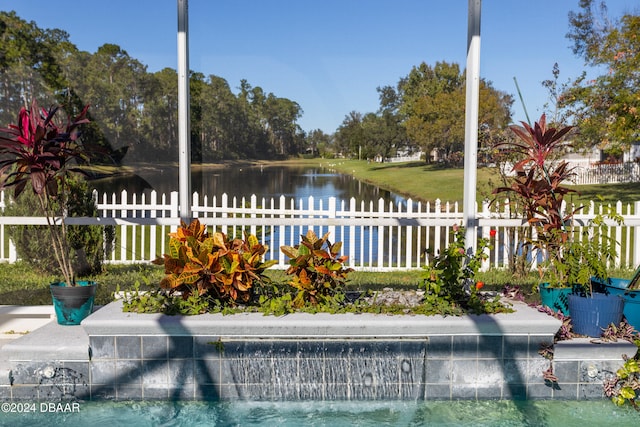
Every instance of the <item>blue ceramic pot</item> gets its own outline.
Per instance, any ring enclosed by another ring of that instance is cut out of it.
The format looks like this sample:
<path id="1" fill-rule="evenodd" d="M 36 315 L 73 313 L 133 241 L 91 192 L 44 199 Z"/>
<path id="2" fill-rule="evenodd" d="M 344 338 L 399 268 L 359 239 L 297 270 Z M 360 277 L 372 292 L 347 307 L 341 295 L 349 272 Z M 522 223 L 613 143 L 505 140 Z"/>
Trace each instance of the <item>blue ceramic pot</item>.
<path id="1" fill-rule="evenodd" d="M 600 337 L 603 331 L 611 324 L 617 325 L 621 322 L 625 303 L 624 299 L 618 295 L 609 295 L 598 293 L 594 293 L 590 296 L 584 296 L 572 294 L 568 296 L 569 308 L 573 330 L 576 334 L 585 335 L 591 337 Z"/>
<path id="2" fill-rule="evenodd" d="M 619 278 L 608 278 L 605 282 L 596 278 L 592 278 L 592 283 L 595 289 L 606 294 L 622 296 L 625 302 L 624 307 L 624 314 L 626 321 L 638 331 L 640 331 L 640 290 L 628 290 L 627 288 L 631 282 L 631 280 Z"/>
<path id="3" fill-rule="evenodd" d="M 50 287 L 51 293 L 58 324 L 63 325 L 79 325 L 83 319 L 87 317 L 93 310 L 94 301 L 97 285 L 95 282 L 83 281 L 78 281 L 75 286 L 69 286 L 62 282 L 51 283 Z"/>
<path id="4" fill-rule="evenodd" d="M 560 312 L 565 316 L 569 316 L 568 301 L 568 295 L 572 293 L 572 288 L 568 287 L 550 287 L 550 283 L 543 283 L 539 285 L 539 291 L 542 305 L 549 308 L 555 312 Z"/>

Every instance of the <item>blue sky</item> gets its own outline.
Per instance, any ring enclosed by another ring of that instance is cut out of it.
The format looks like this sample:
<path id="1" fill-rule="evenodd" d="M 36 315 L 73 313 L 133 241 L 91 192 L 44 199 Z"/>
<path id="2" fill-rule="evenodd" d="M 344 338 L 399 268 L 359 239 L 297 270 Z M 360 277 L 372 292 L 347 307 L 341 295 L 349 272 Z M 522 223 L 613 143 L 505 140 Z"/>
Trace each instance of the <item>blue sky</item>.
<path id="1" fill-rule="evenodd" d="M 350 111 L 373 112 L 380 106 L 376 87 L 395 84 L 421 62 L 433 65 L 438 61 L 457 62 L 463 70 L 466 64 L 467 0 L 189 0 L 190 68 L 206 75 L 214 74 L 225 78 L 235 93 L 242 78 L 268 92 L 297 101 L 305 112 L 299 123 L 304 130 L 320 129 L 332 134 Z M 515 95 L 514 122 L 526 119 L 514 82 L 516 76 L 530 117 L 533 121 L 541 114 L 548 95 L 541 82 L 552 77 L 551 71 L 555 61 L 560 65 L 560 82 L 576 77 L 585 69 L 582 61 L 571 53 L 570 42 L 565 36 L 568 30 L 568 11 L 578 11 L 578 0 L 484 0 L 482 6 L 480 67 L 482 77 L 492 82 L 494 87 Z M 94 53 L 104 42 L 117 44 L 148 67 L 151 72 L 167 67 L 177 69 L 177 0 L 58 0 L 51 2 L 39 0 L 0 0 L 1 10 L 14 10 L 23 19 L 36 22 L 40 28 L 59 28 L 69 32 L 71 41 L 80 49 Z M 638 10 L 638 0 L 608 0 L 611 17 L 619 17 L 625 11 Z"/>

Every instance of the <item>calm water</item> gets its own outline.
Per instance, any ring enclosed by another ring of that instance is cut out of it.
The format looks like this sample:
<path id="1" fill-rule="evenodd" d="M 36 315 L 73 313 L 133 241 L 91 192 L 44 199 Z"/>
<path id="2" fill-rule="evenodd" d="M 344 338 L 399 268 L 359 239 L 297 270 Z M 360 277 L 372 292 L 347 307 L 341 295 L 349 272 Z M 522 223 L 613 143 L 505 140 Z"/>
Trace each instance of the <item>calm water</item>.
<path id="1" fill-rule="evenodd" d="M 284 196 L 298 199 L 312 197 L 325 200 L 332 196 L 342 200 L 348 200 L 354 196 L 358 202 L 376 201 L 380 198 L 393 202 L 403 201 L 402 197 L 390 192 L 357 180 L 350 176 L 334 173 L 322 167 L 245 166 L 202 170 L 195 168 L 192 174 L 192 190 L 204 195 L 220 197 L 224 192 L 231 197 L 248 198 L 254 194 L 260 199 Z M 136 175 L 131 175 L 92 181 L 91 186 L 102 192 L 119 192 L 125 189 L 130 193 L 140 193 L 154 190 L 161 194 L 179 190 L 178 170 L 174 167 L 170 168 L 138 167 Z"/>
<path id="2" fill-rule="evenodd" d="M 280 427 L 299 426 L 343 426 L 347 427 L 368 426 L 533 426 L 613 426 L 620 427 L 640 425 L 640 413 L 630 408 L 617 408 L 609 400 L 603 401 L 546 401 L 524 402 L 498 401 L 416 402 L 278 402 L 270 403 L 244 402 L 213 403 L 185 402 L 124 402 L 110 403 L 104 402 L 78 403 L 78 412 L 60 413 L 40 412 L 40 406 L 36 405 L 36 412 L 26 413 L 3 413 L 0 417 L 0 426 L 53 425 L 63 425 L 69 427 L 92 425 L 166 426 L 276 426 Z"/>
<path id="3" fill-rule="evenodd" d="M 406 200 L 401 196 L 362 182 L 350 176 L 336 173 L 322 167 L 260 166 L 236 167 L 201 169 L 194 166 L 192 176 L 192 190 L 209 197 L 209 205 L 214 196 L 220 198 L 223 194 L 227 194 L 231 204 L 233 197 L 237 198 L 237 205 L 242 206 L 242 197 L 248 203 L 251 196 L 256 194 L 258 206 L 269 207 L 274 197 L 276 206 L 280 206 L 278 198 L 284 195 L 286 199 L 286 207 L 290 207 L 291 199 L 295 199 L 295 208 L 309 208 L 308 201 L 310 195 L 314 197 L 314 208 L 319 208 L 321 203 L 327 209 L 329 197 L 337 197 L 339 210 L 342 200 L 349 209 L 349 202 L 352 197 L 356 199 L 358 210 L 361 203 L 365 202 L 365 210 L 369 210 L 369 203 L 373 202 L 374 210 L 378 210 L 378 201 L 381 197 L 385 202 L 385 211 L 391 201 L 394 205 L 394 211 L 400 205 L 402 209 L 406 210 Z M 137 175 L 112 178 L 92 181 L 90 185 L 101 193 L 118 193 L 125 189 L 131 194 L 139 195 L 154 190 L 160 194 L 168 194 L 179 189 L 178 167 L 166 168 L 147 167 L 136 167 Z M 362 246 L 356 244 L 353 262 L 358 263 L 371 264 L 378 259 L 378 228 L 361 227 L 356 230 L 356 242 L 363 241 Z M 343 248 L 346 254 L 351 241 L 347 232 L 344 236 L 339 228 L 329 239 L 333 242 L 339 241 L 344 244 Z M 262 242 L 272 247 L 278 247 L 272 242 L 279 242 L 279 231 L 275 228 Z M 307 233 L 301 227 L 286 230 L 285 238 L 288 243 L 291 237 Z M 383 261 L 386 266 L 390 256 L 395 263 L 398 255 L 396 250 L 385 252 Z M 406 230 L 402 229 L 399 233 L 404 237 Z M 317 234 L 325 231 L 316 230 Z M 221 205 L 219 199 L 216 204 Z"/>

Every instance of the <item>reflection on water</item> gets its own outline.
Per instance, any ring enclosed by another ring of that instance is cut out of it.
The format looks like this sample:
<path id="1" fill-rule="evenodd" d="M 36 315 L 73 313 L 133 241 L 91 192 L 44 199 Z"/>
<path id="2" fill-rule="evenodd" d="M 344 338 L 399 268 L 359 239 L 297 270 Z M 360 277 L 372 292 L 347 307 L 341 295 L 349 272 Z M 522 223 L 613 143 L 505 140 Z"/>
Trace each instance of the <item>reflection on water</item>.
<path id="1" fill-rule="evenodd" d="M 321 167 L 257 166 L 244 166 L 242 167 L 212 168 L 193 167 L 192 176 L 192 190 L 210 198 L 215 196 L 219 197 L 225 193 L 231 197 L 248 198 L 255 194 L 260 199 L 278 198 L 283 194 L 286 198 L 307 199 L 310 195 L 319 200 L 326 200 L 331 197 L 347 201 L 354 196 L 357 202 L 377 202 L 379 198 L 396 203 L 405 201 L 402 197 L 380 188 L 360 181 L 350 176 L 331 172 Z M 92 180 L 91 185 L 101 193 L 118 193 L 125 189 L 130 194 L 149 193 L 152 189 L 161 194 L 179 190 L 178 168 L 173 166 L 159 167 L 147 167 L 136 168 L 137 174 Z"/>

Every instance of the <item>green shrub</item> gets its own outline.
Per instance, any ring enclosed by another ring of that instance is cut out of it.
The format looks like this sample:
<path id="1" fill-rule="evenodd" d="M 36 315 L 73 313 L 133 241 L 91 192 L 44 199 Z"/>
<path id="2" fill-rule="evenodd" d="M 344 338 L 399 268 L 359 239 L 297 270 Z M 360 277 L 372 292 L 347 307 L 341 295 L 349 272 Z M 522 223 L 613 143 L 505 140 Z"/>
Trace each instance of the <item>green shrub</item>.
<path id="1" fill-rule="evenodd" d="M 490 246 L 486 239 L 481 239 L 475 253 L 471 254 L 467 253 L 464 228 L 454 225 L 452 230 L 453 240 L 442 252 L 434 257 L 430 265 L 425 267 L 424 280 L 423 284 L 425 291 L 424 305 L 425 312 L 431 314 L 438 313 L 446 315 L 459 315 L 466 312 L 479 313 L 489 313 L 502 312 L 512 310 L 500 303 L 498 295 L 492 298 L 479 292 L 485 284 L 475 279 L 483 261 L 487 256 L 484 251 Z"/>
<path id="2" fill-rule="evenodd" d="M 71 252 L 71 257 L 76 274 L 81 277 L 99 273 L 103 270 L 104 254 L 110 252 L 114 240 L 115 232 L 114 227 L 110 226 L 105 227 L 97 225 L 76 225 L 67 227 L 67 239 Z M 52 274 L 60 271 L 56 260 L 52 255 L 48 226 L 24 225 L 8 226 L 8 234 L 15 245 L 18 257 L 39 271 Z M 66 207 L 69 216 L 95 217 L 98 213 L 94 200 L 85 180 L 77 179 L 68 179 L 69 193 Z M 34 212 L 39 212 L 38 202 L 34 194 L 29 191 L 25 191 L 18 200 L 12 201 L 3 213 L 8 216 L 34 216 Z M 58 205 L 54 205 L 57 214 L 62 216 L 62 208 Z"/>

